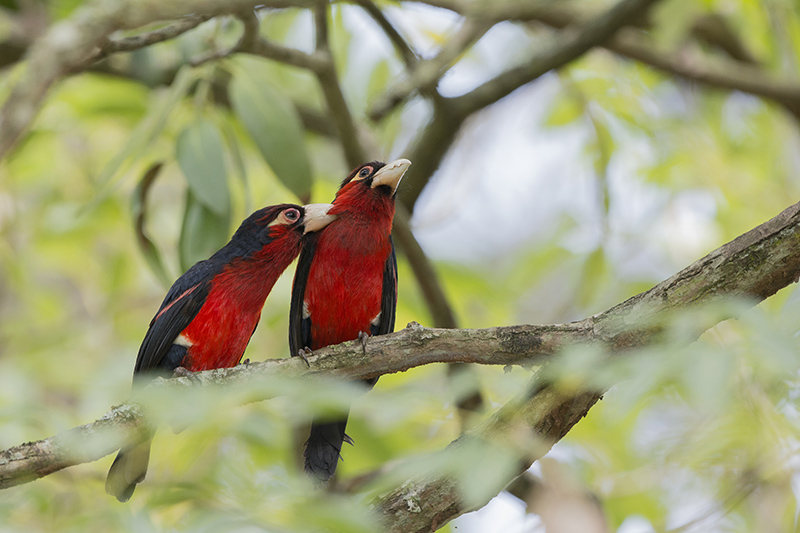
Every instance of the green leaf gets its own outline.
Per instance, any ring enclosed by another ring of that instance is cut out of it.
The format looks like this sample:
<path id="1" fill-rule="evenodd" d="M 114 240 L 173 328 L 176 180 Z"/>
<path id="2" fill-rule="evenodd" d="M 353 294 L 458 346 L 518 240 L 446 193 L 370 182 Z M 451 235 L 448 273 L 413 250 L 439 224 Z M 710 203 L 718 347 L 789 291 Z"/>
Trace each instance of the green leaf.
<path id="1" fill-rule="evenodd" d="M 131 208 L 134 220 L 134 228 L 139 246 L 145 259 L 153 272 L 166 289 L 171 285 L 172 279 L 165 267 L 158 249 L 146 234 L 144 230 L 147 215 L 146 202 L 149 191 L 162 167 L 163 163 L 159 162 L 152 165 L 146 172 L 138 184 L 133 195 Z"/>
<path id="2" fill-rule="evenodd" d="M 176 155 L 178 163 L 184 175 L 195 198 L 217 215 L 223 216 L 230 211 L 230 195 L 227 182 L 222 147 L 222 137 L 214 124 L 207 120 L 201 120 L 191 125 L 182 131 L 177 140 L 176 149 Z"/>
<path id="3" fill-rule="evenodd" d="M 573 122 L 580 118 L 584 112 L 584 106 L 575 98 L 568 95 L 561 95 L 556 99 L 554 104 L 544 121 L 544 126 L 549 127 L 553 127 L 564 126 Z"/>
<path id="4" fill-rule="evenodd" d="M 312 179 L 310 164 L 305 144 L 303 127 L 299 116 L 292 102 L 285 96 L 273 87 L 265 77 L 257 72 L 241 69 L 236 72 L 230 87 L 230 97 L 235 113 L 257 145 L 262 155 L 281 182 L 304 202 L 310 198 Z"/>
<path id="5" fill-rule="evenodd" d="M 171 113 L 189 89 L 196 76 L 189 67 L 183 67 L 178 71 L 175 80 L 171 86 L 167 95 L 159 104 L 152 107 L 150 112 L 136 127 L 121 150 L 107 163 L 96 179 L 99 191 L 95 200 L 87 209 L 92 207 L 104 199 L 111 191 L 110 185 L 114 177 L 118 175 L 120 170 L 127 161 L 129 163 L 147 147 L 163 129 Z"/>
<path id="6" fill-rule="evenodd" d="M 383 92 L 387 86 L 390 78 L 391 71 L 388 60 L 382 59 L 384 60 L 379 61 L 371 73 L 367 87 L 367 101 L 372 101 L 375 97 Z"/>
<path id="7" fill-rule="evenodd" d="M 225 120 L 221 122 L 222 126 L 222 132 L 229 151 L 231 162 L 235 172 L 241 181 L 244 189 L 245 212 L 249 213 L 253 211 L 252 199 L 245 161 L 237 140 L 236 132 L 231 121 Z"/>
<path id="8" fill-rule="evenodd" d="M 206 259 L 223 246 L 229 239 L 230 211 L 221 215 L 214 212 L 197 199 L 189 188 L 186 195 L 186 205 L 179 245 L 179 252 L 181 267 L 185 271 L 198 261 Z"/>

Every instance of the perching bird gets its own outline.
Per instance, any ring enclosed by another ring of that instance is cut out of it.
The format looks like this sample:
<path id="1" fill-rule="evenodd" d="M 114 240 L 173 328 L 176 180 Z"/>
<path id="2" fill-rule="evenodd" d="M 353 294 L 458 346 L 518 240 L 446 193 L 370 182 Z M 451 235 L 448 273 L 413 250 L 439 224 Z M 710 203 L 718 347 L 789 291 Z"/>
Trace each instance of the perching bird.
<path id="1" fill-rule="evenodd" d="M 289 341 L 291 354 L 304 356 L 305 349 L 315 350 L 326 346 L 373 335 L 393 332 L 397 297 L 397 269 L 395 253 L 390 233 L 395 209 L 394 199 L 398 184 L 411 163 L 404 158 L 387 164 L 372 161 L 353 170 L 343 182 L 332 204 L 329 215 L 338 217 L 323 230 L 309 237 L 304 242 L 293 284 Z M 314 420 L 304 449 L 305 470 L 313 479 L 324 482 L 334 475 L 344 440 L 353 443 L 345 433 L 347 414 L 339 420 Z M 371 387 L 378 378 L 365 382 Z"/>
<path id="2" fill-rule="evenodd" d="M 331 204 L 314 204 L 303 206 L 283 204 L 264 208 L 255 212 L 242 223 L 229 242 L 209 259 L 196 263 L 173 284 L 152 321 L 139 350 L 134 370 L 134 379 L 171 374 L 178 366 L 193 371 L 232 367 L 239 362 L 256 327 L 266 298 L 280 275 L 299 253 L 304 234 L 322 229 L 335 217 L 328 215 Z M 151 437 L 121 450 L 110 469 L 106 481 L 106 491 L 123 503 L 130 498 L 137 484 L 143 481 L 148 467 Z"/>

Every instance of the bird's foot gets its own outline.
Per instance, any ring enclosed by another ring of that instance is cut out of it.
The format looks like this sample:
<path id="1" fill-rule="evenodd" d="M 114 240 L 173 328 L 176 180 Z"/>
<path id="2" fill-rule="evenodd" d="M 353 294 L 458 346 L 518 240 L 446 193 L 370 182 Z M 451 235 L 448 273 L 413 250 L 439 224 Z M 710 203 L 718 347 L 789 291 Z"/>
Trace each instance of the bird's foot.
<path id="1" fill-rule="evenodd" d="M 248 358 L 241 362 L 242 365 L 249 365 L 250 363 L 250 359 Z"/>
<path id="2" fill-rule="evenodd" d="M 358 335 L 358 339 L 361 341 L 363 353 L 366 354 L 367 340 L 370 336 L 369 333 L 367 333 L 363 331 L 359 331 Z"/>
<path id="3" fill-rule="evenodd" d="M 297 356 L 299 356 L 307 365 L 310 369 L 310 364 L 307 357 L 312 355 L 312 351 L 310 348 L 306 347 L 299 350 L 298 351 Z"/>

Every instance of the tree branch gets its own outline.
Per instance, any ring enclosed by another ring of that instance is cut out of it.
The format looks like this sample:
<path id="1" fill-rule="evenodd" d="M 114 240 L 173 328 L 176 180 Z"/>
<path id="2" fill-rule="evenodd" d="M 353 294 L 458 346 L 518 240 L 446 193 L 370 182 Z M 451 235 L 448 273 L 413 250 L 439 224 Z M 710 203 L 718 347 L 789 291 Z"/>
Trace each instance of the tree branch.
<path id="1" fill-rule="evenodd" d="M 690 61 L 684 55 L 656 49 L 647 37 L 639 32 L 620 32 L 604 43 L 603 47 L 620 55 L 646 64 L 664 72 L 717 89 L 740 91 L 774 101 L 788 109 L 796 118 L 800 119 L 800 84 L 792 81 L 777 78 L 771 73 L 761 68 L 743 47 L 736 48 L 734 44 L 729 45 L 734 49 L 728 54 L 734 57 L 741 57 L 741 61 L 723 61 L 711 62 L 696 58 Z M 567 7 L 555 5 L 535 10 L 520 10 L 513 14 L 513 20 L 538 21 L 555 28 L 563 28 L 586 17 L 578 11 Z"/>
<path id="2" fill-rule="evenodd" d="M 659 0 L 623 0 L 590 22 L 582 24 L 573 31 L 568 30 L 554 39 L 553 43 L 527 63 L 511 69 L 501 74 L 470 92 L 457 98 L 470 113 L 483 108 L 506 96 L 516 89 L 534 80 L 551 70 L 556 69 L 574 60 L 592 48 L 603 43 L 613 36 L 619 29 L 637 19 Z"/>
<path id="3" fill-rule="evenodd" d="M 408 212 L 403 204 L 399 203 L 396 208 L 393 234 L 398 241 L 417 279 L 419 286 L 435 327 L 444 328 L 457 328 L 457 322 L 452 309 L 445 295 L 437 273 L 429 259 L 411 231 Z"/>
<path id="4" fill-rule="evenodd" d="M 419 195 L 455 140 L 461 125 L 473 113 L 495 102 L 521 86 L 534 80 L 552 69 L 557 69 L 610 38 L 616 31 L 641 15 L 658 0 L 622 0 L 613 7 L 589 22 L 572 31 L 568 29 L 550 46 L 523 65 L 506 71 L 468 93 L 454 98 L 433 98 L 434 112 L 429 123 L 415 141 L 409 157 L 415 164 L 408 171 L 400 197 L 409 211 L 413 212 L 414 205 Z M 539 9 L 539 4 L 529 4 Z"/>
<path id="5" fill-rule="evenodd" d="M 620 32 L 600 45 L 622 56 L 639 61 L 670 74 L 714 88 L 740 91 L 775 101 L 784 107 L 800 120 L 800 84 L 790 80 L 781 79 L 759 67 L 757 62 L 745 48 L 724 32 L 731 32 L 719 15 L 709 14 L 700 17 L 692 28 L 698 37 L 724 48 L 726 54 L 737 61 L 722 61 L 714 62 L 696 59 L 688 60 L 685 55 L 656 49 L 647 37 L 637 32 Z M 493 20 L 536 21 L 559 29 L 591 19 L 591 15 L 569 6 L 543 2 L 538 3 L 514 2 L 465 2 L 458 0 L 419 0 L 426 4 L 451 10 L 467 17 Z M 715 30 L 713 24 L 724 28 Z"/>
<path id="6" fill-rule="evenodd" d="M 441 50 L 434 58 L 417 63 L 415 68 L 410 72 L 405 79 L 392 85 L 390 89 L 375 102 L 367 112 L 368 117 L 372 120 L 377 122 L 384 118 L 401 104 L 412 94 L 417 91 L 430 94 L 435 93 L 435 87 L 439 80 L 462 54 L 490 29 L 492 24 L 481 21 L 466 20 L 453 37 L 448 40 Z"/>
<path id="7" fill-rule="evenodd" d="M 0 159 L 5 157 L 36 116 L 51 86 L 63 77 L 83 65 L 114 31 L 137 28 L 159 21 L 178 19 L 189 14 L 215 16 L 224 13 L 236 13 L 259 6 L 274 7 L 297 7 L 310 5 L 310 0 L 174 0 L 167 2 L 160 0 L 101 0 L 80 6 L 70 18 L 59 22 L 50 27 L 46 34 L 35 42 L 26 55 L 27 63 L 21 76 L 15 84 L 0 110 Z"/>
<path id="8" fill-rule="evenodd" d="M 411 69 L 419 62 L 419 58 L 416 53 L 386 17 L 377 5 L 371 0 L 355 0 L 355 2 L 365 10 L 381 28 L 390 40 L 406 66 Z"/>
<path id="9" fill-rule="evenodd" d="M 173 24 L 165 26 L 156 30 L 138 35 L 119 39 L 109 39 L 85 60 L 83 64 L 75 67 L 74 71 L 82 70 L 87 66 L 103 59 L 114 53 L 129 52 L 178 37 L 213 17 L 209 15 L 190 15 Z"/>
<path id="10" fill-rule="evenodd" d="M 800 232 L 800 204 L 795 204 L 774 218 L 721 247 L 656 286 L 600 314 L 570 325 L 584 331 L 593 342 L 602 343 L 619 357 L 631 348 L 640 347 L 660 340 L 660 318 L 666 313 L 713 302 L 723 298 L 747 298 L 755 304 L 797 280 L 800 275 L 800 250 L 796 245 Z M 524 391 L 485 422 L 461 436 L 439 454 L 452 453 L 472 442 L 496 443 L 508 454 L 516 454 L 516 476 L 526 471 L 534 461 L 540 458 L 576 424 L 602 396 L 602 391 L 580 391 L 569 396 L 551 385 L 534 385 L 532 391 Z M 487 499 L 467 503 L 454 477 L 446 474 L 434 474 L 408 481 L 376 502 L 390 532 L 402 533 L 431 531 L 459 515 L 485 505 L 493 491 L 486 491 Z M 525 431 L 534 432 L 538 446 L 530 446 L 530 438 L 524 438 Z M 713 324 L 698 324 L 697 336 Z M 521 440 L 520 432 L 523 440 L 522 447 L 513 447 Z M 730 318 L 717 316 L 716 321 Z M 503 486 L 512 479 L 504 479 Z M 504 487 L 496 486 L 497 493 Z"/>
<path id="11" fill-rule="evenodd" d="M 153 386 L 227 386 L 234 388 L 256 383 L 264 384 L 268 377 L 331 376 L 347 380 L 366 379 L 435 362 L 466 362 L 484 364 L 534 364 L 575 343 L 598 342 L 621 356 L 629 349 L 659 341 L 661 320 L 666 313 L 716 301 L 722 298 L 745 297 L 756 303 L 799 279 L 800 273 L 800 202 L 770 220 L 720 248 L 652 288 L 600 314 L 571 324 L 537 326 L 523 325 L 470 330 L 430 329 L 414 324 L 397 333 L 371 338 L 365 351 L 357 340 L 319 350 L 310 359 L 310 369 L 296 357 L 197 373 L 190 379 L 155 380 Z M 142 412 L 131 402 L 113 410 L 98 421 L 45 440 L 25 444 L 0 452 L 0 488 L 15 486 L 78 463 L 97 459 L 111 452 L 143 426 Z M 524 391 L 485 422 L 450 444 L 449 451 L 467 445 L 471 439 L 492 442 L 516 442 L 521 427 L 536 435 L 541 445 L 520 455 L 514 476 L 524 471 L 570 430 L 601 396 L 602 391 L 584 391 L 568 396 L 551 386 L 538 386 L 532 391 Z M 426 531 L 480 505 L 480 501 L 465 502 L 453 476 L 434 474 L 427 478 L 410 480 L 378 502 L 378 510 L 388 519 L 392 531 Z M 121 434 L 104 439 L 112 429 L 119 429 Z M 697 335 L 713 323 L 698 325 Z M 253 400 L 271 397 L 266 390 Z M 417 507 L 408 508 L 411 497 Z"/>

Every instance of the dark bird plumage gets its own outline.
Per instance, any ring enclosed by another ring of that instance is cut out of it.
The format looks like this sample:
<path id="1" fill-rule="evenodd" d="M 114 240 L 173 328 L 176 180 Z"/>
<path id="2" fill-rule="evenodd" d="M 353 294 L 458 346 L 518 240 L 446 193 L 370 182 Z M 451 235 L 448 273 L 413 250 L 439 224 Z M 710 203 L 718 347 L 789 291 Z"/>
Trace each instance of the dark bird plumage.
<path id="1" fill-rule="evenodd" d="M 393 331 L 397 298 L 397 264 L 391 233 L 396 187 L 411 162 L 399 160 L 388 164 L 373 162 L 358 167 L 345 179 L 333 202 L 329 214 L 338 217 L 322 231 L 306 238 L 295 275 L 290 314 L 290 350 L 294 357 L 307 348 L 313 350 L 370 335 L 386 334 Z M 336 420 L 314 419 L 304 452 L 305 470 L 316 480 L 324 482 L 335 474 L 343 442 L 352 442 L 345 433 L 347 414 Z M 375 385 L 375 379 L 365 382 L 369 386 Z"/>
<path id="2" fill-rule="evenodd" d="M 140 347 L 134 370 L 134 379 L 151 379 L 157 375 L 169 376 L 178 367 L 196 371 L 235 366 L 239 361 L 256 327 L 266 298 L 279 276 L 299 253 L 304 234 L 321 229 L 334 218 L 327 215 L 330 204 L 315 204 L 307 206 L 282 204 L 264 208 L 254 213 L 244 221 L 227 244 L 210 258 L 194 265 L 173 284 L 152 321 Z M 106 491 L 124 503 L 130 498 L 135 488 L 145 477 L 149 458 L 152 435 L 148 434 L 142 440 L 122 449 L 112 465 L 106 480 Z"/>

